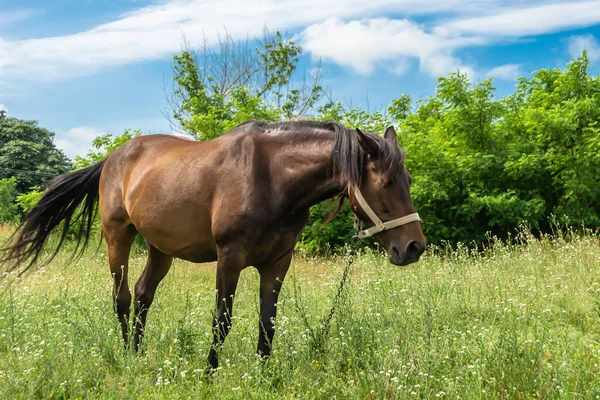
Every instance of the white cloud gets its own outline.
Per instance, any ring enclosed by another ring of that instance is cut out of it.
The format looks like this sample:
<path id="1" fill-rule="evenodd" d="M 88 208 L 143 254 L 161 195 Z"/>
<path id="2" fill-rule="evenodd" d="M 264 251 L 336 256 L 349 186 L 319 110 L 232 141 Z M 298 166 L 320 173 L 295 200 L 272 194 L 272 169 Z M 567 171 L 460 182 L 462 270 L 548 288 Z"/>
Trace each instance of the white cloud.
<path id="1" fill-rule="evenodd" d="M 411 21 L 405 20 L 374 19 L 370 20 L 343 22 L 336 18 L 332 18 L 322 23 L 310 26 L 302 34 L 302 41 L 305 49 L 315 57 L 328 61 L 333 61 L 339 64 L 350 67 L 360 73 L 365 74 L 372 72 L 377 62 L 391 62 L 395 65 L 402 57 L 415 57 L 435 50 L 439 47 L 435 38 L 427 34 L 418 26 Z"/>
<path id="2" fill-rule="evenodd" d="M 351 21 L 334 18 L 308 26 L 300 36 L 305 49 L 315 57 L 349 67 L 361 74 L 369 74 L 378 66 L 387 66 L 388 70 L 397 71 L 400 75 L 406 71 L 406 60 L 418 59 L 421 71 L 433 76 L 438 76 L 459 70 L 473 78 L 477 76 L 493 76 L 497 79 L 512 80 L 522 74 L 519 65 L 509 64 L 498 66 L 488 70 L 477 71 L 475 66 L 467 65 L 455 55 L 456 50 L 476 46 L 487 46 L 500 42 L 567 29 L 592 25 L 600 22 L 600 3 L 596 1 L 565 1 L 548 4 L 544 2 L 512 2 L 507 8 L 501 2 L 489 1 L 487 9 L 478 13 L 484 16 L 470 17 L 463 12 L 458 16 L 444 22 L 432 21 L 425 25 L 419 25 L 407 19 L 367 18 Z M 595 49 L 597 44 L 588 40 L 588 48 Z M 597 53 L 592 50 L 591 58 Z"/>
<path id="3" fill-rule="evenodd" d="M 54 141 L 57 147 L 63 150 L 66 155 L 71 159 L 73 159 L 77 156 L 85 156 L 92 147 L 92 141 L 98 136 L 105 134 L 106 133 L 90 127 L 82 126 L 73 128 L 63 133 L 57 133 Z"/>
<path id="4" fill-rule="evenodd" d="M 440 2 L 412 0 L 330 0 L 259 0 L 252 2 L 241 0 L 163 0 L 158 3 L 122 15 L 115 20 L 75 34 L 22 40 L 10 40 L 0 37 L 0 74 L 4 81 L 27 80 L 56 80 L 94 73 L 107 68 L 143 61 L 161 59 L 166 60 L 179 50 L 183 33 L 193 46 L 205 35 L 212 44 L 225 26 L 234 38 L 259 35 L 265 26 L 272 30 L 304 30 L 300 36 L 306 50 L 313 55 L 352 68 L 361 73 L 370 73 L 379 64 L 402 74 L 415 58 L 423 71 L 434 76 L 458 69 L 473 73 L 473 67 L 466 65 L 453 54 L 456 49 L 495 43 L 500 40 L 515 40 L 521 37 L 592 25 L 600 21 L 600 6 L 598 1 L 540 0 L 531 1 L 481 0 L 451 0 Z M 406 19 L 418 15 L 429 15 L 424 26 Z M 0 14 L 0 19 L 26 18 L 26 11 L 18 15 Z M 403 17 L 394 20 L 391 15 Z"/>
<path id="5" fill-rule="evenodd" d="M 315 57 L 349 67 L 362 74 L 368 74 L 372 72 L 377 64 L 389 64 L 389 66 L 396 66 L 408 58 L 419 58 L 422 68 L 427 70 L 452 69 L 456 66 L 454 60 L 447 54 L 440 55 L 441 52 L 449 53 L 448 46 L 444 44 L 442 39 L 424 31 L 424 28 L 408 20 L 373 19 L 367 20 L 344 22 L 336 18 L 332 18 L 322 23 L 312 25 L 303 31 L 301 38 L 304 48 Z M 430 58 L 434 57 L 443 61 L 443 67 Z"/>
<path id="6" fill-rule="evenodd" d="M 193 138 L 189 133 L 181 132 L 173 130 L 171 133 L 171 135 L 182 138 L 187 139 L 193 139 Z"/>
<path id="7" fill-rule="evenodd" d="M 494 79 L 510 80 L 514 80 L 523 75 L 520 65 L 516 64 L 506 64 L 499 66 L 495 67 L 485 72 L 485 76 L 496 78 Z"/>
<path id="8" fill-rule="evenodd" d="M 551 33 L 566 29 L 590 26 L 600 22 L 600 3 L 596 0 L 591 1 L 564 1 L 538 5 L 527 2 L 525 7 L 511 7 L 483 16 L 456 19 L 438 26 L 436 30 L 439 34 L 446 35 L 474 34 L 489 37 L 520 37 Z"/>
<path id="9" fill-rule="evenodd" d="M 600 45 L 596 39 L 593 35 L 579 35 L 577 36 L 573 36 L 569 38 L 569 52 L 572 57 L 576 58 L 582 55 L 583 50 L 586 50 L 590 60 L 595 61 L 600 59 Z"/>
<path id="10" fill-rule="evenodd" d="M 415 58 L 419 60 L 421 70 L 429 74 L 436 76 L 459 70 L 473 76 L 473 68 L 462 64 L 460 60 L 451 54 L 454 49 L 462 46 L 470 41 L 451 40 L 426 32 L 425 28 L 408 20 L 373 19 L 357 21 L 343 22 L 335 17 L 319 24 L 314 24 L 302 32 L 301 38 L 304 48 L 315 57 L 349 67 L 362 74 L 369 74 L 375 69 L 376 65 L 382 65 L 401 73 L 405 72 L 408 59 Z"/>
<path id="11" fill-rule="evenodd" d="M 391 66 L 389 69 L 391 72 L 397 75 L 401 76 L 407 73 L 409 70 L 411 66 L 411 62 L 409 58 L 401 58 L 398 60 L 396 60 L 396 64 Z"/>
<path id="12" fill-rule="evenodd" d="M 55 79 L 92 73 L 109 66 L 116 66 L 146 60 L 167 59 L 180 49 L 182 34 L 194 44 L 199 42 L 204 33 L 213 42 L 225 26 L 233 37 L 246 37 L 260 34 L 266 25 L 272 30 L 301 28 L 335 16 L 348 19 L 386 13 L 400 13 L 404 15 L 431 14 L 465 9 L 465 0 L 452 0 L 444 2 L 432 2 L 428 6 L 417 0 L 334 0 L 326 2 L 319 0 L 267 0 L 252 2 L 241 0 L 206 1 L 198 0 L 172 0 L 156 5 L 148 6 L 126 14 L 116 20 L 76 34 L 15 41 L 0 40 L 0 74 L 16 75 L 22 78 Z M 469 6 L 475 10 L 481 9 L 484 1 L 475 1 Z"/>
<path id="13" fill-rule="evenodd" d="M 8 110 L 5 105 L 0 103 L 0 111 L 3 111 L 1 110 L 8 112 Z"/>

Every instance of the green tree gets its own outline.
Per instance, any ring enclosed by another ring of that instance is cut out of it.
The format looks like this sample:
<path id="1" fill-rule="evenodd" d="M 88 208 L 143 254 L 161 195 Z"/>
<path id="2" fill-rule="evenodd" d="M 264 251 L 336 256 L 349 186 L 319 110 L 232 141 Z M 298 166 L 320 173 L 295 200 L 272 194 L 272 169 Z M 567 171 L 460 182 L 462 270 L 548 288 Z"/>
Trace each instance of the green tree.
<path id="1" fill-rule="evenodd" d="M 456 73 L 438 79 L 436 95 L 418 102 L 416 112 L 405 116 L 401 123 L 401 142 L 407 150 L 406 164 L 414 178 L 412 193 L 415 206 L 423 217 L 426 236 L 433 242 L 447 240 L 452 242 L 461 241 L 481 243 L 489 232 L 504 237 L 522 222 L 527 221 L 537 224 L 544 213 L 544 204 L 535 188 L 528 186 L 529 181 L 524 179 L 523 172 L 508 174 L 505 166 L 524 149 L 515 152 L 513 143 L 516 138 L 512 132 L 504 130 L 499 122 L 504 118 L 506 110 L 503 102 L 495 99 L 492 78 L 472 86 L 465 75 Z"/>
<path id="2" fill-rule="evenodd" d="M 44 192 L 41 188 L 37 187 L 33 187 L 28 193 L 21 194 L 16 197 L 16 204 L 20 207 L 21 212 L 25 213 L 29 211 L 43 196 Z"/>
<path id="3" fill-rule="evenodd" d="M 16 179 L 14 177 L 10 178 L 0 179 L 0 223 L 15 222 L 18 218 L 17 206 L 14 202 L 14 197 L 16 189 Z"/>
<path id="4" fill-rule="evenodd" d="M 407 113 L 406 101 L 393 104 L 387 114 L 397 117 L 400 127 L 400 142 L 408 151 L 406 163 L 414 178 L 412 193 L 415 205 L 424 219 L 424 230 L 430 242 L 457 241 L 482 243 L 488 232 L 504 238 L 524 223 L 539 231 L 548 231 L 551 213 L 578 225 L 582 223 L 591 228 L 599 228 L 600 192 L 600 130 L 600 79 L 589 74 L 589 62 L 585 53 L 582 57 L 570 62 L 565 69 L 539 70 L 530 79 L 520 78 L 515 94 L 496 100 L 492 79 L 471 86 L 466 76 L 455 74 L 439 78 L 435 96 L 418 101 L 416 111 Z"/>
<path id="5" fill-rule="evenodd" d="M 276 31 L 275 35 L 265 34 L 262 42 L 256 42 L 254 47 L 247 41 L 236 41 L 229 35 L 220 38 L 216 50 L 205 41 L 204 46 L 195 50 L 187 48 L 180 54 L 174 56 L 173 94 L 171 100 L 173 111 L 173 122 L 176 128 L 181 128 L 198 140 L 210 140 L 249 119 L 262 119 L 268 121 L 305 116 L 316 106 L 323 94 L 323 89 L 319 83 L 321 76 L 320 69 L 316 69 L 309 79 L 305 79 L 300 82 L 292 82 L 292 76 L 296 70 L 302 48 Z"/>
<path id="6" fill-rule="evenodd" d="M 57 149 L 53 142 L 54 133 L 38 126 L 36 122 L 21 120 L 7 116 L 5 111 L 0 111 L 0 179 L 14 177 L 16 181 L 16 193 L 24 193 L 34 186 L 42 186 L 55 176 L 70 170 L 70 162 L 61 150 Z"/>
<path id="7" fill-rule="evenodd" d="M 383 132 L 386 126 L 392 123 L 398 128 L 400 145 L 407 150 L 406 165 L 413 175 L 412 197 L 416 208 L 423 218 L 423 227 L 429 243 L 464 242 L 480 244 L 486 241 L 489 233 L 504 239 L 525 223 L 536 231 L 549 232 L 552 213 L 572 225 L 583 224 L 590 228 L 600 228 L 600 78 L 589 74 L 589 60 L 585 53 L 579 58 L 571 61 L 564 69 L 545 69 L 535 72 L 530 79 L 520 78 L 515 93 L 504 98 L 496 98 L 492 78 L 473 85 L 464 74 L 455 73 L 438 79 L 435 95 L 413 103 L 409 95 L 404 94 L 392 102 L 386 110 L 371 113 L 359 108 L 346 109 L 341 103 L 331 102 L 321 107 L 318 118 L 338 120 L 351 128 L 357 127 L 374 132 Z M 302 245 L 310 252 L 323 253 L 345 244 L 353 234 L 353 217 L 347 205 L 343 207 L 338 218 L 331 225 L 323 226 L 323 222 L 336 206 L 333 200 L 313 207 L 308 225 L 302 237 Z"/>
<path id="8" fill-rule="evenodd" d="M 513 168 L 525 168 L 533 172 L 535 183 L 546 204 L 546 213 L 552 213 L 560 217 L 564 216 L 574 224 L 583 224 L 596 228 L 600 226 L 600 77 L 591 75 L 589 69 L 589 58 L 584 51 L 582 56 L 571 61 L 564 70 L 556 69 L 544 69 L 539 71 L 530 79 L 521 78 L 515 93 L 506 100 L 512 106 L 504 122 L 505 130 L 518 132 L 519 142 L 523 143 L 520 157 Z"/>
<path id="9" fill-rule="evenodd" d="M 92 147 L 96 150 L 90 150 L 85 157 L 76 156 L 74 163 L 74 170 L 77 170 L 85 168 L 95 164 L 103 160 L 111 154 L 115 150 L 129 140 L 142 135 L 141 130 L 133 130 L 127 129 L 119 136 L 115 136 L 111 134 L 106 134 L 96 137 L 92 142 Z"/>

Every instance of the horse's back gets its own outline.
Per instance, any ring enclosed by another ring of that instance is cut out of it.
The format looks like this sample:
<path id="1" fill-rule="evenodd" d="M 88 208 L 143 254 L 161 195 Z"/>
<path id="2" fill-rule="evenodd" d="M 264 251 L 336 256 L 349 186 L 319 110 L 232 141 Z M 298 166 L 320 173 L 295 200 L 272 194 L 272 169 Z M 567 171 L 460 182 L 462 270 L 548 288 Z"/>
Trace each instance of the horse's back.
<path id="1" fill-rule="evenodd" d="M 117 149 L 107 158 L 101 175 L 100 184 L 101 197 L 114 202 L 120 202 L 127 206 L 127 198 L 140 187 L 140 183 L 144 181 L 148 184 L 157 183 L 152 177 L 165 172 L 172 174 L 182 166 L 181 154 L 188 152 L 196 142 L 169 135 L 156 134 L 138 137 L 130 140 Z"/>

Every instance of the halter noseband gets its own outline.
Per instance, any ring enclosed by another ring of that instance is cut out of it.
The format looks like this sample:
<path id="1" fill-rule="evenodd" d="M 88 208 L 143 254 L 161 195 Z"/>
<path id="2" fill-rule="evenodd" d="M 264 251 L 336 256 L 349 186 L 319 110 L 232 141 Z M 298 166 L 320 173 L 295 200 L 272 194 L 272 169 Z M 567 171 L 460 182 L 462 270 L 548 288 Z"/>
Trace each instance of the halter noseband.
<path id="1" fill-rule="evenodd" d="M 368 204 L 357 186 L 354 186 L 354 194 L 358 202 L 363 210 L 375 225 L 372 227 L 358 232 L 358 237 L 361 239 L 370 237 L 380 232 L 398 227 L 416 221 L 420 221 L 419 213 L 414 213 L 389 221 L 383 223 Z"/>

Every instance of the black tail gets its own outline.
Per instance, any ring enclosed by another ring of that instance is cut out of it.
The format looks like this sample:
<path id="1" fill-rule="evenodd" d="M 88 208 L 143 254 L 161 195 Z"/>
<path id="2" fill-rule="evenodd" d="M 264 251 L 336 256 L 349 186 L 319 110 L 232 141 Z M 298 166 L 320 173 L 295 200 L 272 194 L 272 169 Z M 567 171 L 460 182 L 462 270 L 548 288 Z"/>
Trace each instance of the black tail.
<path id="1" fill-rule="evenodd" d="M 43 261 L 43 265 L 47 264 L 57 255 L 65 240 L 72 225 L 79 224 L 77 239 L 73 257 L 79 256 L 85 249 L 88 243 L 92 226 L 97 212 L 96 204 L 98 199 L 100 174 L 106 161 L 102 161 L 94 165 L 79 171 L 66 173 L 55 178 L 48 184 L 48 189 L 40 200 L 26 215 L 17 229 L 11 236 L 9 240 L 10 244 L 0 250 L 5 253 L 0 259 L 0 264 L 3 270 L 11 271 L 23 264 L 28 263 L 21 274 L 37 263 L 48 239 L 55 230 L 60 231 L 59 240 L 49 257 Z"/>

